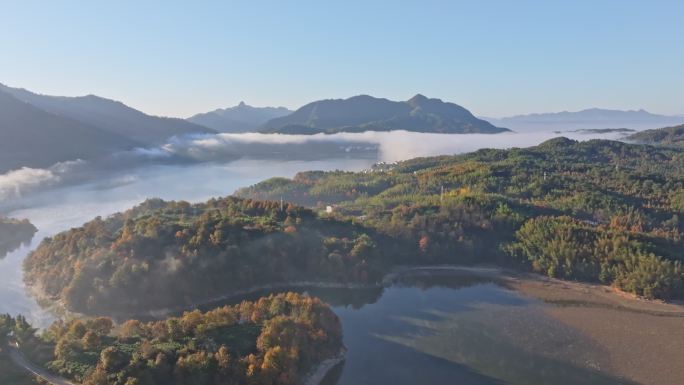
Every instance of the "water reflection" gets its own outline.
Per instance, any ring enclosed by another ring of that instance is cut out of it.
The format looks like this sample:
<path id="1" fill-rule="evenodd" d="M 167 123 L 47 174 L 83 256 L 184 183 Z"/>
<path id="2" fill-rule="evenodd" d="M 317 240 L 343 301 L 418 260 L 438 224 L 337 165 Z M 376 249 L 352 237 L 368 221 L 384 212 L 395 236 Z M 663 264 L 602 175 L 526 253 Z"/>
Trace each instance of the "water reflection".
<path id="1" fill-rule="evenodd" d="M 348 354 L 344 365 L 331 372 L 325 381 L 325 385 L 402 384 L 606 384 L 626 383 L 600 373 L 602 350 L 586 337 L 546 316 L 542 311 L 544 304 L 501 287 L 491 276 L 440 273 L 433 276 L 424 275 L 403 277 L 384 289 L 381 298 L 370 305 L 359 308 L 336 306 L 335 310 L 342 320 Z"/>
<path id="2" fill-rule="evenodd" d="M 31 225 L 27 223 L 22 223 L 18 225 L 12 225 L 0 223 L 0 259 L 5 258 L 10 253 L 18 249 L 23 246 L 28 247 L 30 244 L 37 230 Z"/>
<path id="3" fill-rule="evenodd" d="M 601 372 L 606 353 L 589 338 L 545 315 L 543 307 L 554 306 L 519 294 L 503 286 L 494 274 L 474 274 L 467 271 L 422 271 L 417 274 L 399 275 L 388 281 L 384 287 L 347 289 L 293 288 L 255 293 L 248 298 L 237 298 L 223 302 L 231 304 L 276 292 L 295 291 L 317 296 L 332 305 L 342 322 L 344 333 L 344 342 L 348 349 L 346 360 L 329 372 L 323 385 L 406 384 L 475 384 L 479 385 L 500 384 L 627 384 Z"/>

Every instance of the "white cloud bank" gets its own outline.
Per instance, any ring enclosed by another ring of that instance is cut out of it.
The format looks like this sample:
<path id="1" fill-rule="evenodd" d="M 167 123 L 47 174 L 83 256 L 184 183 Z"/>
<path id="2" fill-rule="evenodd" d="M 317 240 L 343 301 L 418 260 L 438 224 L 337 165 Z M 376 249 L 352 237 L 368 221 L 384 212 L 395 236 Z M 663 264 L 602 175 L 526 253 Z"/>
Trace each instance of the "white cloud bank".
<path id="1" fill-rule="evenodd" d="M 36 189 L 50 187 L 58 184 L 62 182 L 65 176 L 70 176 L 76 169 L 81 168 L 86 165 L 86 161 L 78 160 L 57 163 L 49 168 L 45 169 L 41 169 L 25 167 L 2 174 L 0 174 L 0 202 L 11 199 L 20 198 L 25 194 L 30 192 Z"/>
<path id="2" fill-rule="evenodd" d="M 207 162 L 225 162 L 241 158 L 280 160 L 315 160 L 341 158 L 377 159 L 377 161 L 397 161 L 416 157 L 463 153 L 485 148 L 529 147 L 560 135 L 556 133 L 504 133 L 491 135 L 485 134 L 432 134 L 401 131 L 376 132 L 305 135 L 264 134 L 258 133 L 209 135 L 185 138 L 174 138 L 165 145 L 157 148 L 141 149 L 117 153 L 107 158 L 91 162 L 77 161 L 63 162 L 46 169 L 23 168 L 0 175 L 0 202 L 21 197 L 32 191 L 49 188 L 57 185 L 100 180 L 106 185 L 108 172 L 156 164 Z M 562 136 L 578 140 L 601 139 L 620 139 L 625 135 L 617 133 L 603 134 L 594 134 L 564 132 Z"/>
<path id="3" fill-rule="evenodd" d="M 44 186 L 56 183 L 60 178 L 51 171 L 46 169 L 38 169 L 25 167 L 20 169 L 16 170 L 0 175 L 0 200 L 15 198 L 21 197 L 25 191 L 29 191 L 39 186 Z"/>
<path id="4" fill-rule="evenodd" d="M 289 147 L 298 149 L 301 145 L 310 144 L 309 149 L 313 149 L 318 145 L 334 143 L 340 148 L 355 148 L 364 144 L 377 148 L 379 161 L 398 161 L 416 157 L 463 153 L 485 148 L 505 148 L 534 146 L 552 138 L 563 136 L 576 140 L 603 139 L 618 139 L 625 137 L 623 133 L 596 134 L 573 132 L 567 132 L 560 134 L 550 132 L 485 134 L 437 134 L 410 132 L 405 131 L 377 132 L 368 131 L 361 133 L 349 133 L 305 135 L 264 134 L 258 133 L 234 134 L 221 134 L 187 140 L 178 140 L 165 146 L 166 150 L 174 154 L 188 156 L 198 160 L 209 160 L 219 154 L 239 154 L 249 157 L 249 148 L 258 145 L 269 145 L 284 151 Z"/>

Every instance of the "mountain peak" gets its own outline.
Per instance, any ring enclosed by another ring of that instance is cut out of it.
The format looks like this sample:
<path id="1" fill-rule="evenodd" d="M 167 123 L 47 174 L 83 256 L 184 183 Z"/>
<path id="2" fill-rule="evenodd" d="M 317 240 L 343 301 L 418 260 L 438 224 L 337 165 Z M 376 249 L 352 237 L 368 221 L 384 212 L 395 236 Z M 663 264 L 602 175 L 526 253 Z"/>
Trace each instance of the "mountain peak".
<path id="1" fill-rule="evenodd" d="M 495 133 L 507 131 L 475 117 L 463 107 L 437 99 L 431 99 L 418 93 L 407 101 L 396 101 L 364 95 L 359 95 L 346 99 L 330 99 L 309 103 L 289 115 L 268 121 L 262 128 L 261 132 L 298 134 L 403 130 L 418 132 L 445 133 Z"/>
<path id="2" fill-rule="evenodd" d="M 230 107 L 197 114 L 187 119 L 188 121 L 214 129 L 220 132 L 231 133 L 237 133 L 254 131 L 259 126 L 269 120 L 289 114 L 291 111 L 283 107 L 257 107 L 251 106 L 241 100 L 237 106 Z"/>
<path id="3" fill-rule="evenodd" d="M 409 103 L 411 103 L 427 101 L 428 99 L 427 97 L 419 93 L 418 93 L 408 100 Z"/>

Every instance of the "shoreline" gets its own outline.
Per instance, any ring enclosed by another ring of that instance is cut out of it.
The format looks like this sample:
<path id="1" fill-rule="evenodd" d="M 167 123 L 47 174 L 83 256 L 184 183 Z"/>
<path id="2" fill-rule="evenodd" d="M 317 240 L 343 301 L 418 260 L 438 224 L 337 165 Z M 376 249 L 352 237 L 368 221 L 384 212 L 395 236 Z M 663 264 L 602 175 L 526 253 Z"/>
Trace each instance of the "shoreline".
<path id="1" fill-rule="evenodd" d="M 191 303 L 191 304 L 169 308 L 150 310 L 146 314 L 136 313 L 132 313 L 124 314 L 124 318 L 129 317 L 151 316 L 156 318 L 163 317 L 176 313 L 193 310 L 202 306 L 255 294 L 261 291 L 310 288 L 327 289 L 362 289 L 383 287 L 381 284 L 335 283 L 337 282 L 313 281 L 293 281 L 295 282 L 261 285 L 239 290 Z M 121 316 L 122 312 L 116 315 Z"/>
<path id="2" fill-rule="evenodd" d="M 394 267 L 378 281 L 374 283 L 335 282 L 325 281 L 306 280 L 259 285 L 233 291 L 183 305 L 172 307 L 130 312 L 98 313 L 114 318 L 137 318 L 148 317 L 159 318 L 186 311 L 191 311 L 198 307 L 255 294 L 261 291 L 311 288 L 320 289 L 360 289 L 383 288 L 391 285 L 395 279 L 405 276 L 414 275 L 429 275 L 441 272 L 463 273 L 493 276 L 497 276 L 508 271 L 504 268 L 487 265 L 474 266 L 441 264 L 439 265 L 411 266 L 406 265 Z M 39 284 L 26 284 L 27 291 L 46 309 L 54 314 L 66 316 L 87 317 L 92 315 L 69 310 L 61 299 L 56 299 L 46 294 Z"/>
<path id="3" fill-rule="evenodd" d="M 343 346 L 336 355 L 321 362 L 306 375 L 301 383 L 303 385 L 319 385 L 332 369 L 345 360 L 347 351 L 347 347 Z"/>
<path id="4" fill-rule="evenodd" d="M 397 266 L 384 275 L 380 281 L 375 283 L 351 283 L 319 281 L 298 281 L 261 285 L 235 291 L 185 305 L 169 308 L 149 310 L 147 314 L 133 313 L 127 313 L 124 317 L 148 316 L 161 317 L 171 314 L 186 311 L 190 311 L 198 307 L 245 296 L 263 291 L 275 290 L 315 288 L 319 289 L 359 289 L 382 288 L 391 285 L 395 279 L 412 274 L 429 275 L 438 272 L 459 272 L 483 275 L 501 275 L 505 270 L 499 267 L 483 266 L 439 265 L 427 265 L 425 266 Z M 118 316 L 123 315 L 119 312 Z"/>
<path id="5" fill-rule="evenodd" d="M 671 380 L 684 380 L 684 368 L 672 367 L 667 360 L 660 362 L 649 360 L 657 351 L 667 352 L 666 356 L 675 357 L 684 345 L 684 335 L 680 331 L 684 325 L 684 306 L 678 301 L 672 302 L 642 298 L 622 293 L 610 286 L 593 283 L 563 280 L 494 266 L 429 265 L 425 266 L 396 266 L 378 282 L 367 284 L 312 281 L 303 281 L 257 286 L 217 296 L 173 309 L 164 309 L 148 312 L 148 316 L 162 317 L 174 310 L 180 311 L 192 309 L 201 305 L 270 290 L 285 290 L 299 288 L 361 289 L 392 287 L 400 277 L 414 277 L 448 274 L 488 277 L 495 283 L 517 294 L 536 300 L 544 313 L 557 321 L 579 332 L 604 349 L 606 353 L 601 360 L 601 370 L 621 378 L 637 381 L 645 385 L 680 384 Z M 319 363 L 303 378 L 302 385 L 318 385 L 332 369 L 347 358 L 344 346 L 338 354 Z"/>
<path id="6" fill-rule="evenodd" d="M 402 265 L 391 268 L 379 281 L 372 283 L 337 282 L 306 280 L 259 285 L 218 295 L 179 306 L 141 311 L 105 313 L 105 315 L 115 319 L 131 319 L 151 317 L 156 319 L 196 309 L 196 308 L 250 295 L 263 291 L 295 289 L 361 289 L 384 288 L 392 285 L 397 278 L 415 276 L 427 276 L 439 273 L 464 273 L 497 278 L 502 282 L 511 284 L 511 289 L 522 293 L 514 282 L 522 280 L 536 281 L 545 284 L 550 284 L 570 286 L 582 286 L 596 292 L 610 293 L 615 296 L 649 306 L 655 306 L 659 304 L 675 306 L 684 306 L 684 301 L 667 301 L 659 299 L 649 299 L 633 295 L 616 289 L 612 286 L 588 282 L 563 280 L 529 272 L 515 270 L 494 265 L 464 265 L 438 264 L 418 266 Z M 45 294 L 39 286 L 26 284 L 27 291 L 46 309 L 56 315 L 82 317 L 90 317 L 91 315 L 72 311 L 68 309 L 61 299 L 55 299 Z"/>
<path id="7" fill-rule="evenodd" d="M 678 385 L 684 383 L 684 366 L 676 364 L 684 342 L 684 306 L 680 303 L 646 299 L 620 293 L 610 286 L 561 280 L 546 277 L 532 276 L 528 273 L 503 277 L 504 283 L 521 295 L 540 300 L 542 312 L 556 321 L 577 331 L 601 348 L 604 353 L 600 358 L 600 370 L 620 379 L 646 385 Z"/>

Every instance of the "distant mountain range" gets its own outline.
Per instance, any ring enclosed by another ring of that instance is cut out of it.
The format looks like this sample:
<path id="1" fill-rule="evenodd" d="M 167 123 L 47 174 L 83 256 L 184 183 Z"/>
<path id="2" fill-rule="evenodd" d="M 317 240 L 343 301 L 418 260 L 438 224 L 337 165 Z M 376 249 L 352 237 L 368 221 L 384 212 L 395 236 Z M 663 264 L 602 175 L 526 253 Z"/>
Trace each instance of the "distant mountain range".
<path id="1" fill-rule="evenodd" d="M 684 123 L 684 117 L 659 115 L 650 113 L 644 110 L 631 110 L 625 111 L 593 108 L 574 112 L 539 113 L 501 118 L 482 118 L 496 125 L 518 131 L 562 131 L 584 129 L 623 128 L 642 130 Z"/>
<path id="2" fill-rule="evenodd" d="M 0 173 L 25 166 L 34 167 L 46 167 L 60 161 L 71 160 L 79 158 L 90 158 L 119 149 L 132 148 L 140 144 L 132 140 L 79 121 L 47 112 L 27 103 L 21 101 L 6 93 L 0 91 L 0 131 L 2 139 L 0 141 Z"/>
<path id="3" fill-rule="evenodd" d="M 285 116 L 272 119 L 263 125 L 260 131 L 266 133 L 299 134 L 402 130 L 419 132 L 436 133 L 499 133 L 509 130 L 497 127 L 486 121 L 477 118 L 464 108 L 456 104 L 444 102 L 438 99 L 431 99 L 419 94 L 406 101 L 395 101 L 364 95 L 356 96 L 346 99 L 334 99 L 312 102 Z"/>
<path id="4" fill-rule="evenodd" d="M 182 135 L 194 133 L 208 133 L 214 131 L 205 127 L 181 119 L 151 116 L 127 106 L 120 102 L 92 95 L 77 97 L 49 96 L 37 94 L 23 89 L 0 85 L 0 91 L 11 95 L 17 99 L 32 105 L 49 113 L 79 121 L 144 144 L 158 144 L 175 135 Z"/>
<path id="5" fill-rule="evenodd" d="M 23 89 L 8 87 L 0 84 L 0 173 L 21 167 L 47 167 L 57 162 L 78 159 L 96 158 L 115 151 L 158 145 L 174 135 L 216 132 L 214 130 L 179 119 L 150 116 L 118 102 L 91 95 L 80 97 L 68 97 L 40 95 Z"/>
<path id="6" fill-rule="evenodd" d="M 216 110 L 195 115 L 187 119 L 188 121 L 211 128 L 219 132 L 232 133 L 240 133 L 257 131 L 260 126 L 272 119 L 277 118 L 291 114 L 292 111 L 283 107 L 253 107 L 242 102 L 234 107 Z"/>
<path id="7" fill-rule="evenodd" d="M 643 129 L 684 124 L 684 117 L 656 115 L 643 110 L 627 111 L 592 109 L 574 112 L 544 113 L 485 120 L 476 117 L 466 109 L 458 105 L 418 94 L 406 101 L 396 101 L 364 95 L 355 96 L 347 99 L 332 99 L 315 101 L 293 111 L 283 107 L 254 107 L 241 103 L 237 106 L 195 115 L 188 120 L 151 116 L 127 106 L 120 102 L 91 95 L 79 97 L 48 96 L 0 84 L 0 173 L 26 166 L 44 168 L 61 161 L 98 158 L 119 151 L 142 147 L 153 147 L 166 142 L 173 136 L 222 132 L 253 132 L 291 134 L 306 134 L 402 130 L 431 133 L 482 133 L 493 134 L 512 130 L 547 131 L 601 130 L 618 128 Z M 652 138 L 634 135 L 632 140 L 647 142 L 678 142 L 682 127 L 673 127 L 666 133 L 654 133 Z"/>

